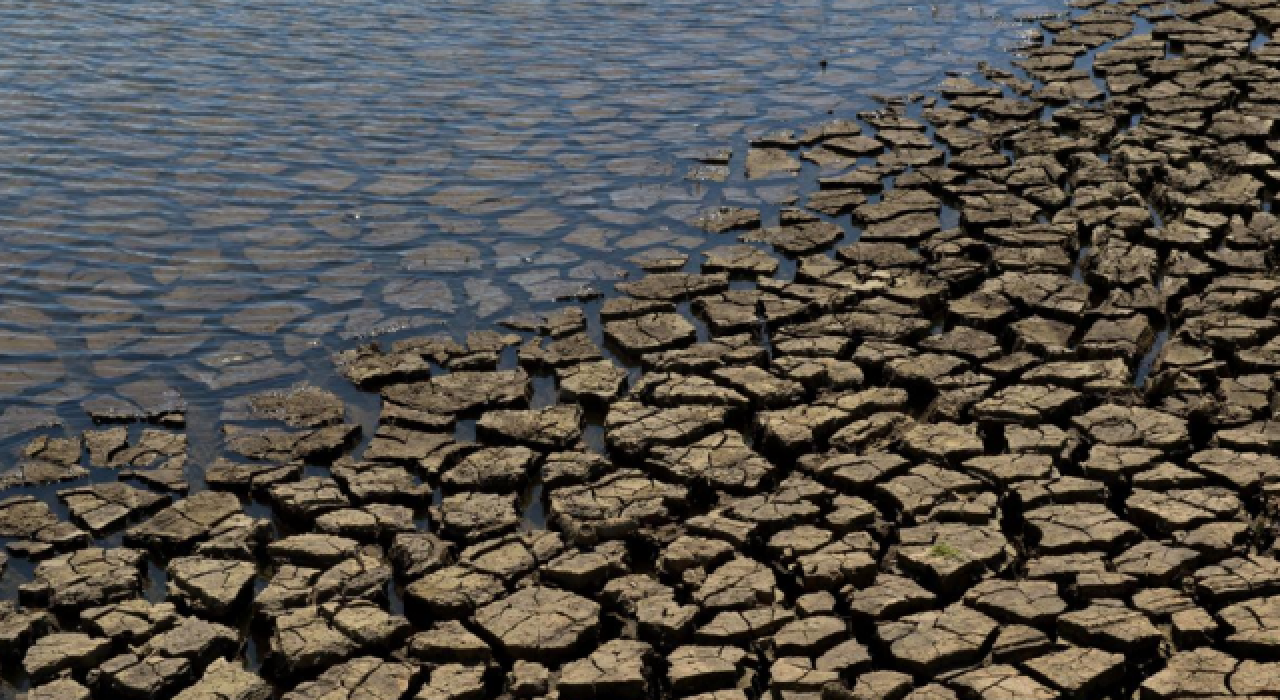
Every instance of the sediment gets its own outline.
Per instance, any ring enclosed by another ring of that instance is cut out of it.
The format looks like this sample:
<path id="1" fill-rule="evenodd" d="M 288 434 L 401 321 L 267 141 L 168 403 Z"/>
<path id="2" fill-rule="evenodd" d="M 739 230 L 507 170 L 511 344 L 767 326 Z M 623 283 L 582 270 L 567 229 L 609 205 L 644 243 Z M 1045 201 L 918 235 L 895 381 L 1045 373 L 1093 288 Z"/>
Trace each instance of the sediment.
<path id="1" fill-rule="evenodd" d="M 811 192 L 778 212 L 735 205 L 697 216 L 708 236 L 736 239 L 707 251 L 699 269 L 664 270 L 618 285 L 619 297 L 510 323 L 513 332 L 413 338 L 338 355 L 337 371 L 383 400 L 376 430 L 369 436 L 333 392 L 308 386 L 231 401 L 223 417 L 224 457 L 192 465 L 172 410 L 139 434 L 119 426 L 33 440 L 0 482 L 0 538 L 32 568 L 15 601 L 0 601 L 0 654 L 36 698 L 481 700 L 487 698 L 789 700 L 1280 697 L 1280 561 L 1274 552 L 1280 461 L 1275 389 L 1280 362 L 1280 281 L 1274 273 L 1280 224 L 1270 210 L 1280 171 L 1274 160 L 1280 55 L 1266 40 L 1280 13 L 1276 0 L 1171 3 L 1075 1 L 1071 15 L 1041 22 L 1045 42 L 1019 56 L 1018 69 L 948 79 L 934 96 L 888 101 L 880 112 L 758 138 L 742 160 L 746 177 L 800 178 Z"/>

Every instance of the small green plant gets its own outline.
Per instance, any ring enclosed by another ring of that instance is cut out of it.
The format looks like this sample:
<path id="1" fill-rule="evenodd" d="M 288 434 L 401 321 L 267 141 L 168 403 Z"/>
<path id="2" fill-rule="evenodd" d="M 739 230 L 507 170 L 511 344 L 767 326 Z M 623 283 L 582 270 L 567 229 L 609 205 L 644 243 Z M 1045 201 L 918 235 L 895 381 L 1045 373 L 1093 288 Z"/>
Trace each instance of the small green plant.
<path id="1" fill-rule="evenodd" d="M 941 542 L 932 546 L 930 552 L 931 556 L 956 560 L 963 558 L 962 552 L 958 549 L 946 543 Z"/>

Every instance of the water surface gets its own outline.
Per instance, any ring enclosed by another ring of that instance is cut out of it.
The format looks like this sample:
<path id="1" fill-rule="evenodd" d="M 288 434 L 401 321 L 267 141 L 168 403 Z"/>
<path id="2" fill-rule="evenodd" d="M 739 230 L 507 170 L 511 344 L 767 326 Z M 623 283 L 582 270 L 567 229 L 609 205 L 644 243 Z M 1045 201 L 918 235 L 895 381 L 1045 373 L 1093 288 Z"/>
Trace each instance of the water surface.
<path id="1" fill-rule="evenodd" d="M 82 422 L 85 402 L 147 403 L 159 395 L 212 406 L 220 395 L 327 373 L 329 353 L 378 334 L 439 326 L 460 331 L 574 296 L 591 295 L 636 269 L 629 258 L 653 250 L 696 251 L 708 238 L 685 223 L 693 211 L 726 202 L 786 198 L 789 181 L 689 181 L 690 153 L 728 147 L 741 159 L 748 134 L 808 124 L 874 107 L 873 97 L 925 90 L 951 69 L 970 70 L 980 59 L 1002 65 L 1031 29 L 1018 19 L 1063 9 L 1046 0 L 912 3 L 899 0 L 738 0 L 365 2 L 320 0 L 64 3 L 34 0 L 0 3 L 0 168 L 2 172 L 0 312 L 0 438 L 14 435 L 43 415 Z"/>

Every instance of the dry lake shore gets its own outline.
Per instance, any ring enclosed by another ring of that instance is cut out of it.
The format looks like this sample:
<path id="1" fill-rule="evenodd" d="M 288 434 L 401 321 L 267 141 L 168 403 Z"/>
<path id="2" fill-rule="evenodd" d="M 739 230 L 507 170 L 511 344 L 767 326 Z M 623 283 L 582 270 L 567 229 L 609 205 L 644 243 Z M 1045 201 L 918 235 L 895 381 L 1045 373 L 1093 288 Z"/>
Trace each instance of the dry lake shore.
<path id="1" fill-rule="evenodd" d="M 1040 22 L 1045 39 L 1005 69 L 949 78 L 932 93 L 885 100 L 883 109 L 757 136 L 744 153 L 708 152 L 694 167 L 694 177 L 796 178 L 812 184 L 781 203 L 718 207 L 693 219 L 707 236 L 725 240 L 692 263 L 678 252 L 645 260 L 647 274 L 617 284 L 617 294 L 467 334 L 408 337 L 338 353 L 334 371 L 380 399 L 372 425 L 355 419 L 341 395 L 321 386 L 253 393 L 224 406 L 217 459 L 189 459 L 181 406 L 160 406 L 139 426 L 105 424 L 81 434 L 32 438 L 19 465 L 0 475 L 0 537 L 6 538 L 11 599 L 0 601 L 0 646 L 6 679 L 29 698 L 180 698 L 184 700 L 471 700 L 555 697 L 565 700 L 940 700 L 1280 698 L 1280 562 L 1274 550 L 1280 482 L 1275 386 L 1280 364 L 1280 221 L 1270 211 L 1280 172 L 1275 160 L 1280 53 L 1267 42 L 1280 1 L 1250 0 L 1187 3 L 1075 1 L 1070 15 Z"/>

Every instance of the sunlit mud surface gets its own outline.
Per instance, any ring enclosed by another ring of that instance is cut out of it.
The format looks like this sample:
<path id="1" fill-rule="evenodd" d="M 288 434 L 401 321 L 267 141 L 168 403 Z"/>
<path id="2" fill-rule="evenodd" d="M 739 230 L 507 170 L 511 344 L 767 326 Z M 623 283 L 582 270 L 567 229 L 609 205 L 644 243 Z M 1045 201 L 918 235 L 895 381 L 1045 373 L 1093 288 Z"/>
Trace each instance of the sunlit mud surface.
<path id="1" fill-rule="evenodd" d="M 1 405 L 0 524 L 0 700 L 995 700 L 1280 698 L 1280 293 L 1277 213 L 1280 0 L 1070 0 L 1071 11 L 1017 6 L 688 6 L 280 7 L 267 15 L 232 6 L 43 8 L 7 13 L 10 155 L 4 355 L 11 396 Z"/>

